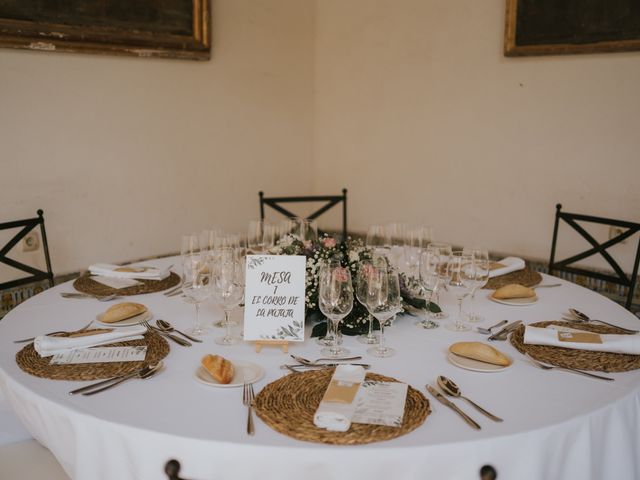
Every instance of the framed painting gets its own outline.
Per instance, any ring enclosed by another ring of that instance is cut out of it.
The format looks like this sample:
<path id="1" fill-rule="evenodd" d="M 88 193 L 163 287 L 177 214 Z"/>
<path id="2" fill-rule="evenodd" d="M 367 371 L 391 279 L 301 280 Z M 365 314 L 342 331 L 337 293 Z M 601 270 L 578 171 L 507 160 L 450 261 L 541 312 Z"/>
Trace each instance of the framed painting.
<path id="1" fill-rule="evenodd" d="M 210 0 L 0 0 L 0 47 L 48 51 L 129 55 L 144 57 L 159 57 L 204 60 L 210 59 Z"/>
<path id="2" fill-rule="evenodd" d="M 504 52 L 506 56 L 547 55 L 610 52 L 640 50 L 640 1 L 636 0 L 507 0 Z"/>

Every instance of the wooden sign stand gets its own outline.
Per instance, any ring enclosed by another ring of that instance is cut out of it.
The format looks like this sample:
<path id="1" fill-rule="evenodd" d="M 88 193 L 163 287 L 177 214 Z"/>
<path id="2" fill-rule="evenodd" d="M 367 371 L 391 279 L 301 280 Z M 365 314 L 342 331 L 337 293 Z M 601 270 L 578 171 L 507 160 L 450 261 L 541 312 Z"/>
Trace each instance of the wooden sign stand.
<path id="1" fill-rule="evenodd" d="M 285 340 L 259 340 L 255 342 L 255 349 L 256 353 L 260 353 L 263 346 L 277 346 L 281 348 L 283 353 L 288 353 L 288 348 L 289 342 Z"/>

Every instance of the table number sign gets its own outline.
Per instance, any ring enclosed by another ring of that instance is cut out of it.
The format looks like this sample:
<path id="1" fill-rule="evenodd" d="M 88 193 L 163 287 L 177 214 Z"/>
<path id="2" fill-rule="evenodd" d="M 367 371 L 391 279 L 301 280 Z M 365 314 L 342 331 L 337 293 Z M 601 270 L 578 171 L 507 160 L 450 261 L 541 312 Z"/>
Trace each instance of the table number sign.
<path id="1" fill-rule="evenodd" d="M 244 339 L 248 341 L 304 341 L 305 291 L 306 258 L 302 256 L 274 255 L 248 255 L 246 269 L 245 311 L 244 320 Z"/>

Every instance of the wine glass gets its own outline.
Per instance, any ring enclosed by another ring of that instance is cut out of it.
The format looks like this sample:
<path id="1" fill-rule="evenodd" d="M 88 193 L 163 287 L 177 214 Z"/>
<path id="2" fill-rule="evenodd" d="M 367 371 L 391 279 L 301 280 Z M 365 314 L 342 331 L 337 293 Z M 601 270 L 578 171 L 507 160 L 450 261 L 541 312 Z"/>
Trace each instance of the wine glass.
<path id="1" fill-rule="evenodd" d="M 433 314 L 429 310 L 428 305 L 432 300 L 439 281 L 438 271 L 439 257 L 433 249 L 428 248 L 420 254 L 419 265 L 419 281 L 423 291 L 426 304 L 425 309 L 425 318 L 415 324 L 426 329 L 431 329 L 436 328 L 440 325 L 432 319 Z"/>
<path id="2" fill-rule="evenodd" d="M 366 303 L 368 287 L 368 279 L 373 270 L 373 266 L 371 261 L 359 261 L 356 282 L 356 298 L 366 309 Z M 373 331 L 373 325 L 374 317 L 369 313 L 368 317 L 369 323 L 368 333 L 358 336 L 358 342 L 366 344 L 377 344 L 379 340 L 377 335 Z"/>
<path id="3" fill-rule="evenodd" d="M 247 234 L 247 248 L 253 251 L 260 252 L 264 250 L 264 231 L 265 223 L 261 220 L 254 221 L 250 221 Z"/>
<path id="4" fill-rule="evenodd" d="M 473 262 L 473 255 L 459 251 L 454 251 L 451 256 L 451 260 L 449 264 L 449 278 L 448 289 L 456 298 L 458 302 L 458 315 L 455 321 L 451 322 L 446 325 L 448 329 L 461 332 L 470 330 L 470 326 L 463 322 L 462 309 L 462 302 L 465 296 L 469 294 L 475 283 L 475 266 Z"/>
<path id="5" fill-rule="evenodd" d="M 233 323 L 230 320 L 230 315 L 233 309 L 241 303 L 244 295 L 244 287 L 242 271 L 242 262 L 237 259 L 234 253 L 230 252 L 217 257 L 213 267 L 213 273 L 212 280 L 214 297 L 222 307 L 225 313 L 225 321 L 223 322 L 226 327 L 225 335 L 214 339 L 215 343 L 221 345 L 232 345 L 237 344 L 241 338 L 233 334 L 231 327 Z"/>
<path id="6" fill-rule="evenodd" d="M 419 267 L 420 255 L 422 251 L 431 241 L 430 227 L 418 226 L 411 226 L 405 229 L 403 240 L 403 250 L 404 262 L 407 267 L 407 275 L 413 278 L 417 278 L 419 275 Z"/>
<path id="7" fill-rule="evenodd" d="M 181 257 L 183 270 L 182 277 L 182 291 L 187 302 L 194 304 L 196 313 L 194 326 L 187 331 L 188 334 L 199 337 L 208 332 L 208 330 L 200 324 L 199 311 L 200 304 L 212 295 L 211 282 L 211 265 L 208 259 L 207 250 L 202 250 L 199 235 L 185 235 L 182 239 Z"/>
<path id="8" fill-rule="evenodd" d="M 337 339 L 337 335 L 340 321 L 351 312 L 353 305 L 353 288 L 350 273 L 348 268 L 342 267 L 339 261 L 331 261 L 320 266 L 319 279 L 319 304 L 321 312 L 331 321 L 330 325 L 333 331 L 333 341 L 330 347 L 321 349 L 321 353 L 331 358 L 339 358 L 349 354 L 348 350 L 338 344 Z"/>
<path id="9" fill-rule="evenodd" d="M 373 252 L 386 255 L 386 247 L 385 249 L 386 237 L 384 227 L 380 225 L 373 225 L 368 228 L 368 231 L 365 242 L 366 246 L 370 248 Z"/>
<path id="10" fill-rule="evenodd" d="M 475 267 L 474 272 L 474 282 L 470 297 L 470 310 L 467 316 L 467 320 L 472 323 L 483 321 L 485 318 L 475 312 L 475 295 L 477 290 L 483 288 L 486 284 L 488 282 L 490 270 L 490 262 L 488 252 L 486 249 L 474 247 L 475 248 L 466 248 L 462 251 L 472 254 Z"/>
<path id="11" fill-rule="evenodd" d="M 244 285 L 244 271 L 243 269 L 245 258 L 242 254 L 242 248 L 223 247 L 219 247 L 214 250 L 212 258 L 212 264 L 213 274 L 215 275 L 222 265 L 233 263 L 237 266 L 236 274 L 237 278 L 236 281 Z M 225 315 L 224 319 L 213 322 L 213 326 L 219 328 L 225 328 L 238 325 L 238 322 L 230 317 Z"/>
<path id="12" fill-rule="evenodd" d="M 377 319 L 380 325 L 380 333 L 378 345 L 367 350 L 368 353 L 376 357 L 383 358 L 391 356 L 395 354 L 395 349 L 385 346 L 384 327 L 386 322 L 397 314 L 401 308 L 401 298 L 398 271 L 392 267 L 373 267 L 373 270 L 368 277 L 367 297 L 366 302 L 368 311 Z"/>
<path id="13" fill-rule="evenodd" d="M 448 284 L 450 277 L 449 264 L 452 251 L 451 245 L 444 243 L 432 243 L 427 246 L 427 250 L 432 251 L 435 257 L 436 265 L 435 264 L 438 280 L 433 290 L 432 300 L 439 305 L 439 292 L 441 287 Z M 449 315 L 443 311 L 431 313 L 431 317 L 436 320 L 446 319 Z"/>

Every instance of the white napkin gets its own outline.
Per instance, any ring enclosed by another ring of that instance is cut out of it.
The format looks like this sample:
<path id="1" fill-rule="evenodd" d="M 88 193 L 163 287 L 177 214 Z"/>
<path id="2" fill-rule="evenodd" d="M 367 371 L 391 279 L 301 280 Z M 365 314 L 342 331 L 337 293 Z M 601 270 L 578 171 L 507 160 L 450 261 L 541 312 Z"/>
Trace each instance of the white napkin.
<path id="1" fill-rule="evenodd" d="M 489 271 L 489 277 L 491 278 L 507 274 L 516 271 L 521 270 L 525 268 L 525 262 L 523 259 L 516 257 L 507 257 L 497 262 L 505 266 L 494 269 Z"/>
<path id="2" fill-rule="evenodd" d="M 342 432 L 347 431 L 350 427 L 352 418 L 355 412 L 357 404 L 355 396 L 350 403 L 345 403 L 334 401 L 326 401 L 324 396 L 314 416 L 314 423 L 317 427 L 326 429 L 332 431 L 338 431 Z M 334 382 L 339 386 L 350 387 L 357 384 L 359 389 L 359 384 L 363 383 L 365 376 L 365 371 L 363 367 L 352 365 L 338 365 L 331 379 L 330 387 Z"/>
<path id="3" fill-rule="evenodd" d="M 524 343 L 529 344 L 553 346 L 582 350 L 628 354 L 632 354 L 636 355 L 640 354 L 640 334 L 627 335 L 617 334 L 597 334 L 602 343 L 589 343 L 566 341 L 561 341 L 558 335 L 577 333 L 593 333 L 580 330 L 562 327 L 542 328 L 525 326 Z"/>
<path id="4" fill-rule="evenodd" d="M 115 328 L 110 332 L 92 335 L 72 337 L 37 336 L 34 341 L 34 348 L 41 357 L 46 357 L 75 349 L 84 348 L 132 340 L 142 339 L 143 335 L 146 331 L 146 327 L 139 325 L 128 327 L 121 327 Z"/>
<path id="5" fill-rule="evenodd" d="M 161 269 L 156 267 L 134 266 L 123 266 L 101 263 L 97 263 L 89 266 L 89 270 L 91 274 L 106 277 L 134 279 L 162 280 L 170 276 L 170 268 Z M 117 269 L 123 269 L 121 268 L 127 269 L 128 268 L 137 269 L 141 270 L 132 272 L 124 271 L 117 271 Z"/>

